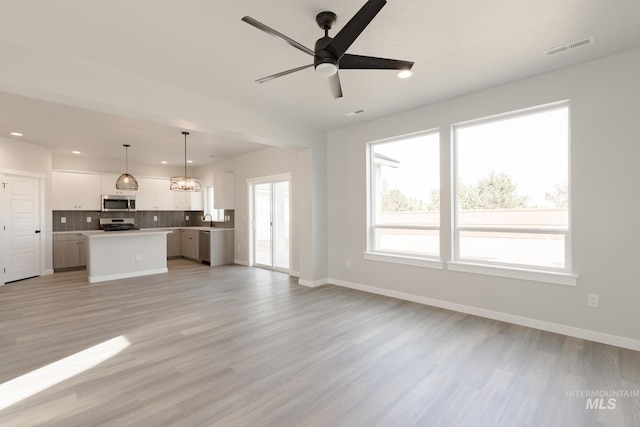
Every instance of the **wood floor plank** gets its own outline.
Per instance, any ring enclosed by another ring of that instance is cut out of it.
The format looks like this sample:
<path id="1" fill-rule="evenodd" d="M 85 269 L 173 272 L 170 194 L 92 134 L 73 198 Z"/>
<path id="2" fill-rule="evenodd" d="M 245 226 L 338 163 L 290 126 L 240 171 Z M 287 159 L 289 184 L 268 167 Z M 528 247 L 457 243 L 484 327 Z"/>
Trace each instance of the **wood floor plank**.
<path id="1" fill-rule="evenodd" d="M 618 397 L 615 409 L 588 408 L 588 398 L 580 393 L 619 390 L 640 393 L 640 353 L 487 319 L 334 286 L 306 289 L 282 273 L 240 266 L 210 267 L 183 260 L 170 260 L 167 274 L 89 284 L 84 271 L 71 271 L 0 286 L 0 392 L 10 393 L 15 379 L 120 338 L 126 339 L 129 345 L 107 359 L 0 410 L 0 425 L 20 426 L 354 426 L 640 426 L 640 398 Z"/>

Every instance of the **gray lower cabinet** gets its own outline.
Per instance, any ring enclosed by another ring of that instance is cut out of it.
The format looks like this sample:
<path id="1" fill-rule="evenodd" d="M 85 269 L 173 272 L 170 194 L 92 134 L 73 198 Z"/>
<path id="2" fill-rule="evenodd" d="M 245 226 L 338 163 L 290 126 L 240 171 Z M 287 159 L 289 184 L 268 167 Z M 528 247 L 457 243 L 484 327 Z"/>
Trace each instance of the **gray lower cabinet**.
<path id="1" fill-rule="evenodd" d="M 172 233 L 167 233 L 167 258 L 185 258 L 196 261 L 209 263 L 212 266 L 234 264 L 234 230 L 228 230 L 212 229 L 208 231 L 184 228 L 182 229 L 174 229 Z"/>
<path id="2" fill-rule="evenodd" d="M 182 256 L 182 230 L 176 229 L 172 232 L 167 234 L 167 258 L 177 258 Z"/>
<path id="3" fill-rule="evenodd" d="M 66 234 L 57 234 L 53 235 L 53 263 L 54 271 L 56 270 L 82 268 L 86 267 L 86 237 L 78 233 L 70 233 Z"/>
<path id="4" fill-rule="evenodd" d="M 182 256 L 186 258 L 199 261 L 199 231 L 197 230 L 182 229 L 182 239 L 181 243 L 182 249 Z"/>

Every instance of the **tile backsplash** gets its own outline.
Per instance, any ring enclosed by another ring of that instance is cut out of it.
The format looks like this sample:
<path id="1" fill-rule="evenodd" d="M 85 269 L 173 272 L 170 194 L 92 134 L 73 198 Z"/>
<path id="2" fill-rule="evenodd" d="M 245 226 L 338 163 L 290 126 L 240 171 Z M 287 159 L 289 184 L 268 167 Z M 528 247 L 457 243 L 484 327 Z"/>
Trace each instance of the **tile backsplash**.
<path id="1" fill-rule="evenodd" d="M 208 226 L 210 221 L 202 221 L 203 211 L 147 211 L 125 212 L 78 211 L 53 211 L 53 232 L 72 231 L 99 230 L 99 218 L 116 218 L 133 217 L 137 226 L 141 228 L 156 228 L 175 227 L 198 226 Z M 214 222 L 214 228 L 234 228 L 234 210 L 225 210 L 224 215 L 230 219 L 224 222 Z"/>

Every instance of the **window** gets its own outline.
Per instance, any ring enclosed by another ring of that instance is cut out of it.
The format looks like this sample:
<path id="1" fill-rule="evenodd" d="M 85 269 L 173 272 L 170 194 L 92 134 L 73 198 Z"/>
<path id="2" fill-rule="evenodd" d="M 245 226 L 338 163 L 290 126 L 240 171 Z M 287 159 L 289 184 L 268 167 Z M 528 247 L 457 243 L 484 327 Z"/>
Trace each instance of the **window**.
<path id="1" fill-rule="evenodd" d="M 569 112 L 567 103 L 461 124 L 453 126 L 454 150 L 454 204 L 453 261 L 492 266 L 510 267 L 561 272 L 569 272 L 571 268 L 569 241 Z"/>
<path id="2" fill-rule="evenodd" d="M 439 230 L 440 221 L 439 178 L 440 174 L 439 137 L 438 132 L 428 132 L 384 141 L 369 143 L 368 150 L 370 190 L 369 195 L 369 236 L 368 251 L 372 253 L 427 258 L 440 258 L 440 243 Z"/>

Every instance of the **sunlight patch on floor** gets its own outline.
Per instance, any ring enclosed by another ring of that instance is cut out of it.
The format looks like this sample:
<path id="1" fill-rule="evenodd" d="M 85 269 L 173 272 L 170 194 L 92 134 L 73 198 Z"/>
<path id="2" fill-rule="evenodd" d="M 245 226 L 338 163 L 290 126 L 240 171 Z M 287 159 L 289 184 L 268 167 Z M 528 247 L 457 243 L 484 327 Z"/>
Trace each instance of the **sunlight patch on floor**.
<path id="1" fill-rule="evenodd" d="M 4 409 L 70 378 L 86 371 L 115 356 L 128 347 L 130 343 L 127 338 L 121 335 L 33 371 L 11 380 L 0 385 L 0 410 Z"/>

